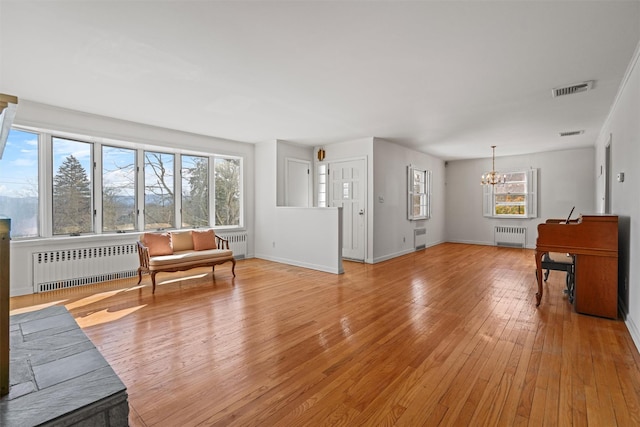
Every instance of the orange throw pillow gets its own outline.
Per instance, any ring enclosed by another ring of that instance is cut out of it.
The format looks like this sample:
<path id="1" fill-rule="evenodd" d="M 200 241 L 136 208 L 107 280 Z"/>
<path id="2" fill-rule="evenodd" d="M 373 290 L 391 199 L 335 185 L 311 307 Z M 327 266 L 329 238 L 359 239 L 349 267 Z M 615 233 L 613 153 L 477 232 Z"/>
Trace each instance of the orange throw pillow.
<path id="1" fill-rule="evenodd" d="M 150 257 L 151 256 L 169 255 L 173 254 L 173 249 L 171 235 L 168 233 L 156 234 L 158 233 L 148 233 L 144 235 L 144 243 L 148 248 Z"/>
<path id="2" fill-rule="evenodd" d="M 193 230 L 192 232 L 193 244 L 196 251 L 213 249 L 217 249 L 216 241 L 215 237 L 215 233 L 213 229 L 204 231 L 199 231 Z"/>

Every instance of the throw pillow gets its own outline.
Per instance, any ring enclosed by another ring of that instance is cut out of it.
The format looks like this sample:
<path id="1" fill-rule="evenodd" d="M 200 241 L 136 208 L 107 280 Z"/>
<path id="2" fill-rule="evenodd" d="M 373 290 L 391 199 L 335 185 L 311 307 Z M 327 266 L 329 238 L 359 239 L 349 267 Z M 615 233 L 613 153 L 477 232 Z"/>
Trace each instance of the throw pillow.
<path id="1" fill-rule="evenodd" d="M 171 233 L 172 240 L 172 244 L 174 252 L 190 250 L 194 250 L 192 236 L 190 231 L 183 231 L 179 232 L 175 231 Z"/>
<path id="2" fill-rule="evenodd" d="M 193 230 L 192 232 L 193 244 L 196 251 L 212 249 L 217 249 L 216 241 L 215 237 L 215 233 L 213 229 L 204 231 L 199 231 Z"/>
<path id="3" fill-rule="evenodd" d="M 173 254 L 173 251 L 171 235 L 168 233 L 164 233 L 160 234 L 156 233 L 148 233 L 144 235 L 144 239 L 143 243 L 148 247 L 150 256 L 170 255 Z"/>

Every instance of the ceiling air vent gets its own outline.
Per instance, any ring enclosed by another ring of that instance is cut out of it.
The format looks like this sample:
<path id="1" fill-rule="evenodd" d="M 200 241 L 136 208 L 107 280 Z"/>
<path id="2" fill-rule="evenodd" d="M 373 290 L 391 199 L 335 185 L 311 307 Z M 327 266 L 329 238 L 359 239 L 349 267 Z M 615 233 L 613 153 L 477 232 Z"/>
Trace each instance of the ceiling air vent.
<path id="1" fill-rule="evenodd" d="M 580 135 L 584 133 L 584 130 L 579 130 L 577 131 L 572 131 L 560 132 L 559 135 L 561 137 L 573 136 Z"/>
<path id="2" fill-rule="evenodd" d="M 553 97 L 556 97 L 578 93 L 585 92 L 593 88 L 593 81 L 587 81 L 583 82 L 561 87 L 559 87 L 552 89 L 552 93 Z"/>

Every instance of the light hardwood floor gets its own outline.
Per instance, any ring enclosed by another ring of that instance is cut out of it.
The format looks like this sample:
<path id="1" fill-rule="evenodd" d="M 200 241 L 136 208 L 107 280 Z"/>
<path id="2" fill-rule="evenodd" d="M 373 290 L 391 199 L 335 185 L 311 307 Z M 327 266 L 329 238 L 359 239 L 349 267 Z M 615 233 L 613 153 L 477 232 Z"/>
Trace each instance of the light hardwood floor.
<path id="1" fill-rule="evenodd" d="M 640 357 L 623 322 L 576 314 L 563 295 L 564 273 L 552 272 L 540 307 L 535 309 L 535 264 L 532 250 L 456 244 L 444 244 L 375 265 L 346 263 L 344 275 L 335 275 L 254 259 L 238 261 L 235 281 L 225 266 L 217 266 L 214 280 L 208 268 L 158 275 L 158 288 L 152 296 L 148 276 L 139 288 L 133 278 L 89 287 L 11 299 L 13 314 L 52 304 L 65 304 L 129 389 L 131 426 L 251 425 L 255 426 L 356 425 L 440 426 L 492 425 L 627 426 L 640 425 Z"/>

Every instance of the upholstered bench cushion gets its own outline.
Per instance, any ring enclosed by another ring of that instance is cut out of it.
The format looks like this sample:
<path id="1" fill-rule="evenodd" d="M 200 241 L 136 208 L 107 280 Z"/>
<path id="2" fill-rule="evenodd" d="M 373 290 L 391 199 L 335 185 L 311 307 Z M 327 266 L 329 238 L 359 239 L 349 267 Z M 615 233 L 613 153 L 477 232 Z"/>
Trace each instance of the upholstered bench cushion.
<path id="1" fill-rule="evenodd" d="M 184 266 L 197 265 L 209 261 L 221 260 L 226 258 L 230 258 L 234 255 L 231 250 L 221 249 L 210 249 L 212 250 L 194 251 L 189 251 L 177 252 L 171 255 L 156 256 L 149 259 L 149 269 L 155 269 L 159 268 L 162 269 L 171 268 L 179 266 Z"/>
<path id="2" fill-rule="evenodd" d="M 548 261 L 557 263 L 568 264 L 572 264 L 573 262 L 573 257 L 569 256 L 565 253 L 557 253 L 551 252 L 549 253 L 548 253 Z M 547 261 L 547 260 L 543 260 L 543 261 Z"/>

